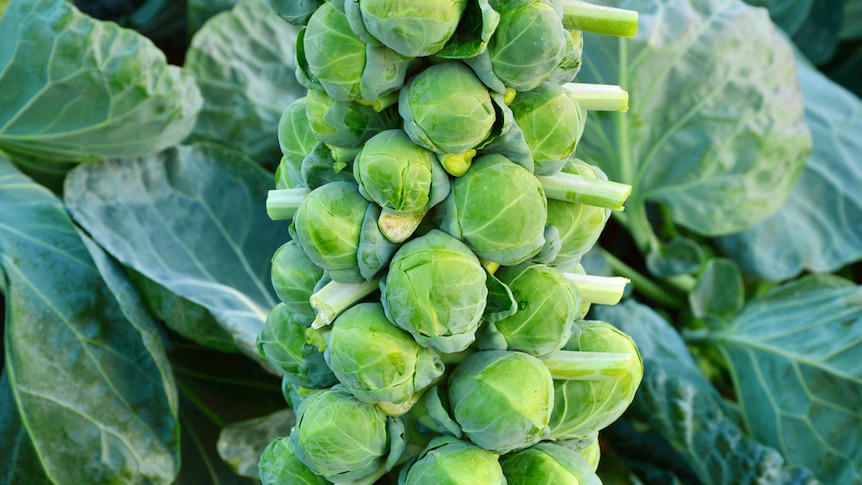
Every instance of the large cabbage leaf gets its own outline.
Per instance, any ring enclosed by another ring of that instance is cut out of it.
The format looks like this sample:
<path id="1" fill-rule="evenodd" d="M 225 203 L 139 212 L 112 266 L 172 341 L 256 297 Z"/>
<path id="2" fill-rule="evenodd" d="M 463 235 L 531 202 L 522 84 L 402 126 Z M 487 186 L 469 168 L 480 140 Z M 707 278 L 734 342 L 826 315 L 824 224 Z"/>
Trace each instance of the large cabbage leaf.
<path id="1" fill-rule="evenodd" d="M 23 425 L 47 477 L 56 484 L 105 483 L 138 483 L 145 478 L 151 483 L 171 483 L 179 468 L 178 397 L 159 333 L 125 275 L 95 244 L 77 231 L 60 202 L 49 192 L 24 176 L 7 160 L 0 158 L 0 262 L 3 272 L 6 313 L 5 330 L 5 370 Z"/>
<path id="2" fill-rule="evenodd" d="M 24 158 L 66 162 L 75 162 L 108 157 L 130 157 L 146 155 L 178 143 L 190 133 L 202 103 L 200 92 L 192 77 L 175 66 L 169 66 L 163 53 L 142 35 L 109 22 L 99 21 L 81 13 L 69 2 L 58 0 L 12 0 L 0 20 L 0 149 Z"/>
<path id="3" fill-rule="evenodd" d="M 152 156 L 134 159 L 112 160 L 79 166 L 69 174 L 65 188 L 65 201 L 75 220 L 118 260 L 178 295 L 206 308 L 233 337 L 240 350 L 257 359 L 261 359 L 255 347 L 255 340 L 269 311 L 277 303 L 270 281 L 270 259 L 275 250 L 288 239 L 287 224 L 275 224 L 268 218 L 265 208 L 266 194 L 273 184 L 271 174 L 240 153 L 212 144 L 198 144 L 190 146 L 178 146 Z"/>
<path id="4" fill-rule="evenodd" d="M 630 93 L 630 110 L 626 113 L 590 113 L 578 155 L 603 169 L 612 180 L 633 185 L 626 212 L 642 250 L 646 238 L 644 205 L 648 200 L 666 205 L 673 221 L 706 236 L 737 232 L 766 218 L 786 200 L 810 149 L 810 137 L 803 118 L 802 96 L 797 83 L 791 46 L 771 22 L 765 11 L 736 0 L 659 0 L 647 3 L 631 0 L 602 2 L 640 11 L 640 27 L 636 38 L 628 40 L 592 35 L 585 36 L 584 66 L 580 75 L 583 82 L 619 84 Z"/>

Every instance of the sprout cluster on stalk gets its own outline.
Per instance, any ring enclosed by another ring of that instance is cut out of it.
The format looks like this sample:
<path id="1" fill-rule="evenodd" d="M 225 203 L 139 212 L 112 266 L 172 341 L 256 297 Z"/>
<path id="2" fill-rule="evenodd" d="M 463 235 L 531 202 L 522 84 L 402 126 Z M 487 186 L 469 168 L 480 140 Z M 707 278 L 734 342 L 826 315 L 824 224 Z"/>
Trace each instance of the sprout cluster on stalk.
<path id="1" fill-rule="evenodd" d="M 631 339 L 609 323 L 587 319 L 591 305 L 614 305 L 625 293 L 626 279 L 585 274 L 580 259 L 595 245 L 612 212 L 622 210 L 631 190 L 576 157 L 589 110 L 626 111 L 629 96 L 620 87 L 577 83 L 583 49 L 582 31 L 630 37 L 637 31 L 637 13 L 573 0 L 317 0 L 265 3 L 282 18 L 297 25 L 296 76 L 308 92 L 285 108 L 277 132 L 283 155 L 266 203 L 269 216 L 288 225 L 291 238 L 272 256 L 272 285 L 280 301 L 271 311 L 258 338 L 258 350 L 283 376 L 283 394 L 298 418 L 290 434 L 274 440 L 259 459 L 262 483 L 342 483 L 457 484 L 598 483 L 599 432 L 621 416 L 632 400 L 643 375 L 641 356 Z"/>

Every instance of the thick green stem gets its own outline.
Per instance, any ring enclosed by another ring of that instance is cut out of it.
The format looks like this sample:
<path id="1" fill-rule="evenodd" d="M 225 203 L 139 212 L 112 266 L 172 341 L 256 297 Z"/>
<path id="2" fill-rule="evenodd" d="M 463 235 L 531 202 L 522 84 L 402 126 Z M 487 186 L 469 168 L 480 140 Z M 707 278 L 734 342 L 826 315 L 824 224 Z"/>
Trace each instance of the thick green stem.
<path id="1" fill-rule="evenodd" d="M 270 190 L 267 197 L 266 206 L 268 216 L 273 220 L 288 220 L 293 218 L 300 204 L 310 192 L 308 188 L 300 187 L 302 188 L 280 189 Z"/>
<path id="2" fill-rule="evenodd" d="M 310 303 L 317 313 L 316 317 L 311 326 L 316 329 L 329 325 L 340 314 L 379 288 L 378 281 L 373 280 L 359 283 L 343 283 L 331 281 L 310 296 Z"/>
<path id="3" fill-rule="evenodd" d="M 599 276 L 576 273 L 563 273 L 565 277 L 577 287 L 581 296 L 582 301 L 588 303 L 593 304 L 614 305 L 620 301 L 624 293 L 626 285 L 631 281 L 624 277 L 611 277 Z"/>
<path id="4" fill-rule="evenodd" d="M 628 103 L 629 99 L 628 92 L 617 85 L 594 84 L 588 83 L 567 83 L 562 86 L 574 97 L 580 107 L 589 111 L 616 111 L 623 112 L 628 110 Z"/>
<path id="5" fill-rule="evenodd" d="M 577 351 L 560 350 L 542 359 L 543 362 L 555 380 L 612 380 L 624 377 L 630 370 L 634 362 L 633 354 L 626 353 Z"/>
<path id="6" fill-rule="evenodd" d="M 570 30 L 579 30 L 599 34 L 626 37 L 632 37 L 638 32 L 638 15 L 636 11 L 596 5 L 587 2 L 576 0 L 564 0 L 563 5 L 563 25 Z"/>
<path id="7" fill-rule="evenodd" d="M 623 205 L 633 190 L 630 185 L 609 181 L 587 178 L 571 173 L 560 172 L 550 176 L 537 176 L 544 189 L 547 198 L 557 200 L 582 203 L 588 205 L 601 207 L 614 210 L 623 210 Z"/>
<path id="8" fill-rule="evenodd" d="M 683 305 L 683 301 L 675 295 L 669 292 L 612 254 L 602 249 L 601 252 L 612 269 L 616 273 L 631 280 L 634 287 L 635 291 L 641 294 L 657 303 L 673 308 L 678 308 Z"/>

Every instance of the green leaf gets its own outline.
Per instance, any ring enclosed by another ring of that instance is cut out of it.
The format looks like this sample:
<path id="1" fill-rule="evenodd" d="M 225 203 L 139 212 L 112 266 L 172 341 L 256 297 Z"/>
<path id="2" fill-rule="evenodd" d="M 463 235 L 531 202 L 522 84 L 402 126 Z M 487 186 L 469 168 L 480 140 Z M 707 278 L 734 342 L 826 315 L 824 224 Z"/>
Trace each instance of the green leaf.
<path id="1" fill-rule="evenodd" d="M 691 274 L 697 271 L 702 265 L 705 258 L 703 250 L 696 241 L 682 236 L 678 236 L 667 242 L 655 245 L 647 255 L 646 263 L 650 273 L 656 276 L 667 276 Z"/>
<path id="2" fill-rule="evenodd" d="M 633 417 L 648 424 L 660 432 L 675 449 L 685 457 L 688 464 L 704 485 L 753 483 L 811 484 L 817 482 L 807 470 L 787 467 L 781 455 L 775 450 L 761 444 L 745 434 L 738 424 L 730 409 L 696 367 L 682 340 L 670 324 L 651 309 L 628 299 L 621 304 L 597 309 L 598 317 L 613 323 L 633 337 L 644 359 L 644 377 L 631 408 Z"/>
<path id="3" fill-rule="evenodd" d="M 790 463 L 807 466 L 825 483 L 855 483 L 862 480 L 862 442 L 855 430 L 862 429 L 862 361 L 858 356 L 862 340 L 862 287 L 830 275 L 806 277 L 778 288 L 751 302 L 727 329 L 710 335 L 709 340 L 722 351 L 731 370 L 738 398 L 746 426 L 756 439 L 781 451 Z"/>
<path id="4" fill-rule="evenodd" d="M 842 28 L 840 32 L 840 38 L 845 40 L 862 38 L 862 0 L 845 0 L 844 7 Z"/>
<path id="5" fill-rule="evenodd" d="M 242 476 L 253 478 L 259 478 L 258 465 L 262 452 L 275 439 L 289 435 L 293 426 L 296 422 L 296 418 L 292 409 L 286 408 L 266 416 L 227 425 L 221 432 L 218 443 L 219 454 L 225 462 L 229 464 L 235 472 Z"/>
<path id="6" fill-rule="evenodd" d="M 157 329 L 119 268 L 94 244 L 79 234 L 57 198 L 19 173 L 9 162 L 0 158 L 0 259 L 5 275 L 6 316 L 5 335 L 6 356 L 5 369 L 24 424 L 48 477 L 56 484 L 110 482 L 133 483 L 171 483 L 179 466 L 176 392 Z"/>
<path id="7" fill-rule="evenodd" d="M 795 33 L 808 17 L 815 0 L 744 0 L 751 5 L 761 7 L 765 7 L 774 23 L 780 27 L 786 32 L 791 35 Z"/>
<path id="8" fill-rule="evenodd" d="M 821 74 L 807 63 L 799 63 L 798 70 L 805 98 L 806 120 L 813 136 L 814 148 L 802 174 L 787 203 L 765 221 L 743 232 L 721 238 L 717 241 L 725 253 L 737 261 L 744 273 L 775 281 L 792 278 L 805 270 L 816 272 L 829 272 L 862 258 L 862 193 L 859 189 L 862 184 L 862 169 L 858 156 L 862 151 L 862 101 Z"/>
<path id="9" fill-rule="evenodd" d="M 43 158 L 51 161 L 76 162 L 105 157 L 129 157 L 146 155 L 168 147 L 184 139 L 191 131 L 203 100 L 191 76 L 166 63 L 164 54 L 142 35 L 109 22 L 98 21 L 81 13 L 68 2 L 57 0 L 12 0 L 0 22 L 0 149 L 30 158 Z"/>
<path id="10" fill-rule="evenodd" d="M 745 302 L 744 287 L 742 276 L 738 267 L 733 260 L 716 258 L 708 261 L 704 270 L 699 276 L 696 286 L 688 296 L 693 313 L 697 318 L 716 317 L 722 320 L 728 320 L 732 318 L 743 308 Z"/>
<path id="11" fill-rule="evenodd" d="M 173 339 L 170 356 L 180 391 L 182 431 L 183 435 L 182 464 L 176 485 L 198 485 L 205 483 L 224 485 L 254 485 L 255 481 L 237 475 L 230 465 L 219 456 L 218 446 L 221 432 L 228 424 L 253 419 L 282 410 L 286 407 L 280 385 L 280 379 L 262 371 L 258 365 L 240 354 L 226 355 L 180 339 Z"/>
<path id="12" fill-rule="evenodd" d="M 219 13 L 231 9 L 242 0 L 187 0 L 188 33 L 193 34 L 201 28 L 207 20 Z"/>
<path id="13" fill-rule="evenodd" d="M 216 15 L 193 37 L 192 44 L 187 53 L 184 69 L 194 74 L 205 100 L 190 141 L 206 140 L 221 143 L 243 152 L 263 164 L 275 166 L 282 157 L 277 136 L 278 123 L 283 110 L 295 99 L 304 95 L 305 90 L 295 78 L 295 50 L 297 27 L 288 24 L 275 15 L 260 1 L 240 2 L 234 9 Z"/>
<path id="14" fill-rule="evenodd" d="M 821 0 L 813 3 L 811 10 L 806 20 L 793 35 L 793 40 L 797 47 L 815 64 L 821 64 L 831 59 L 835 53 L 839 43 L 842 26 L 845 0 L 833 0 L 825 1 Z"/>
<path id="15" fill-rule="evenodd" d="M 5 371 L 0 377 L 0 452 L 6 459 L 0 461 L 0 484 L 5 485 L 25 484 L 30 485 L 51 484 L 40 461 L 27 430 L 23 425 Z"/>
<path id="16" fill-rule="evenodd" d="M 579 76 L 582 82 L 619 84 L 630 93 L 630 110 L 626 113 L 591 112 L 578 153 L 580 157 L 604 170 L 611 180 L 634 185 L 626 210 L 633 225 L 643 226 L 645 200 L 666 204 L 673 221 L 706 236 L 737 232 L 767 217 L 786 200 L 810 149 L 810 136 L 803 120 L 802 100 L 795 74 L 793 54 L 789 44 L 769 20 L 765 11 L 734 0 L 659 0 L 647 3 L 631 0 L 601 2 L 638 11 L 640 28 L 636 37 L 629 40 L 585 34 L 585 64 Z M 643 250 L 645 235 L 634 234 Z"/>
<path id="17" fill-rule="evenodd" d="M 149 157 L 123 160 L 111 160 L 79 166 L 69 174 L 65 190 L 67 207 L 78 222 L 118 260 L 180 296 L 206 308 L 232 336 L 240 350 L 260 361 L 254 342 L 276 300 L 270 281 L 270 258 L 277 248 L 288 239 L 287 225 L 271 222 L 265 211 L 266 192 L 272 185 L 272 175 L 241 154 L 210 143 L 190 146 L 178 146 Z"/>
<path id="18" fill-rule="evenodd" d="M 234 352 L 239 351 L 233 336 L 221 327 L 209 311 L 203 307 L 178 295 L 133 269 L 127 268 L 129 277 L 137 287 L 152 315 L 164 322 L 166 326 L 188 339 L 193 340 L 201 344 L 225 352 Z"/>

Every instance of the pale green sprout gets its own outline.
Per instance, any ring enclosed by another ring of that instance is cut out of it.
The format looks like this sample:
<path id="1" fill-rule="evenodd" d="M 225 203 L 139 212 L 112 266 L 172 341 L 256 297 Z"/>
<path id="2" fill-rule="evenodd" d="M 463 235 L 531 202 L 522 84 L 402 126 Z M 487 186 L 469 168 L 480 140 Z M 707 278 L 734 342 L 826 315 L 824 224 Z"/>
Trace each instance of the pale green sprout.
<path id="1" fill-rule="evenodd" d="M 433 439 L 419 455 L 415 460 L 405 465 L 399 475 L 398 485 L 506 485 L 506 480 L 496 454 L 473 444 L 450 436 L 440 436 Z"/>
<path id="2" fill-rule="evenodd" d="M 398 117 L 394 107 L 380 111 L 375 111 L 372 107 L 363 105 L 353 101 L 339 101 L 333 98 L 324 91 L 309 90 L 306 96 L 306 113 L 310 128 L 318 140 L 329 145 L 331 150 L 339 148 L 359 148 L 370 138 L 381 131 L 398 127 L 399 122 Z"/>
<path id="3" fill-rule="evenodd" d="M 564 484 L 581 485 L 601 485 L 601 481 L 584 457 L 572 450 L 558 444 L 543 442 L 511 454 L 501 459 L 501 465 L 509 485 Z"/>
<path id="4" fill-rule="evenodd" d="M 393 257 L 386 278 L 381 281 L 381 299 L 388 319 L 399 327 L 409 332 L 420 345 L 446 353 L 458 352 L 467 348 L 474 340 L 485 307 L 487 292 L 485 271 L 478 259 L 464 243 L 436 229 L 403 244 Z"/>
<path id="5" fill-rule="evenodd" d="M 377 405 L 389 415 L 400 416 L 409 410 L 419 397 L 421 392 L 443 374 L 445 367 L 437 353 L 416 343 L 409 333 L 395 326 L 387 320 L 382 305 L 374 302 L 356 304 L 341 314 L 333 323 L 327 338 L 327 345 L 324 355 L 329 366 L 341 384 L 359 400 Z"/>
<path id="6" fill-rule="evenodd" d="M 302 484 L 307 485 L 326 485 L 330 482 L 323 477 L 314 473 L 311 469 L 296 457 L 292 440 L 288 437 L 282 437 L 271 442 L 264 450 L 259 458 L 258 469 L 262 485 Z"/>
<path id="7" fill-rule="evenodd" d="M 444 168 L 454 176 L 463 175 L 468 169 L 477 149 L 488 139 L 496 120 L 496 111 L 488 90 L 469 67 L 459 62 L 450 61 L 430 66 L 407 81 L 399 96 L 398 110 L 404 121 L 403 128 L 415 143 L 437 153 Z"/>
<path id="8" fill-rule="evenodd" d="M 306 97 L 301 97 L 290 103 L 281 114 L 278 127 L 278 140 L 283 156 L 276 173 L 276 188 L 281 189 L 298 187 L 303 185 L 300 171 L 303 159 L 311 152 L 318 140 L 311 129 L 307 116 Z"/>
<path id="9" fill-rule="evenodd" d="M 314 293 L 317 284 L 323 276 L 323 270 L 312 262 L 300 247 L 296 241 L 291 240 L 284 244 L 275 251 L 271 260 L 271 282 L 277 296 L 284 304 L 295 320 L 305 325 L 310 325 L 316 314 L 309 301 L 310 296 Z"/>
<path id="10" fill-rule="evenodd" d="M 438 52 L 454 33 L 467 4 L 467 0 L 440 0 L 419 2 L 412 0 L 347 0 L 358 4 L 361 15 L 361 20 L 366 30 L 379 42 L 402 55 L 410 57 L 430 56 Z"/>

